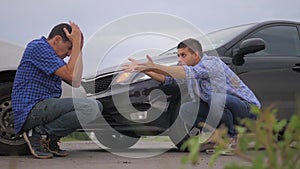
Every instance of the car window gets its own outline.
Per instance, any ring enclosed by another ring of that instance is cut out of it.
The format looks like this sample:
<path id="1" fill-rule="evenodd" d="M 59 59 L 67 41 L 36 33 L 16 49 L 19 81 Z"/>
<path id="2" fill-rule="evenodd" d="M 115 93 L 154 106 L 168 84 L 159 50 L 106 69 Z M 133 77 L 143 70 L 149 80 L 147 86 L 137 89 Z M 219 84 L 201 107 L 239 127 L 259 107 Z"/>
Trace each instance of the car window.
<path id="1" fill-rule="evenodd" d="M 266 43 L 266 47 L 265 49 L 254 54 L 254 55 L 265 56 L 271 55 L 274 56 L 300 56 L 300 43 L 298 31 L 296 27 L 292 26 L 274 26 L 272 27 L 266 28 L 257 32 L 250 36 L 250 38 L 262 38 Z"/>
<path id="2" fill-rule="evenodd" d="M 232 27 L 225 29 L 224 29 L 210 33 L 204 36 L 201 36 L 197 38 L 201 43 L 204 51 L 214 50 L 227 43 L 239 35 L 243 32 L 256 24 L 257 23 L 251 23 L 253 24 L 249 24 Z"/>
<path id="3" fill-rule="evenodd" d="M 253 23 L 251 24 L 241 25 L 224 29 L 216 31 L 206 34 L 207 35 L 197 37 L 196 39 L 199 40 L 202 46 L 202 48 L 204 52 L 207 51 L 214 50 L 228 42 L 239 35 L 240 34 L 251 27 L 257 23 Z M 177 49 L 178 48 L 174 47 L 159 55 L 161 56 L 166 55 L 172 55 L 177 54 Z"/>

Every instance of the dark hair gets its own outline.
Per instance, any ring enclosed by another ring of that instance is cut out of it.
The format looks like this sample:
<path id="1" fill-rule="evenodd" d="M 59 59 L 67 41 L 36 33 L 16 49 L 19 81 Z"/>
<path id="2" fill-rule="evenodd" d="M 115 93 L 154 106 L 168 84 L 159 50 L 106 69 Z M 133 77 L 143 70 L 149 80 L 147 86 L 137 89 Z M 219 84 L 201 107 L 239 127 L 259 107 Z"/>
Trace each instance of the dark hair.
<path id="1" fill-rule="evenodd" d="M 185 40 L 184 40 L 178 44 L 177 49 L 181 48 L 185 48 L 188 47 L 189 51 L 192 53 L 199 52 L 197 53 L 201 56 L 200 57 L 203 55 L 202 46 L 199 41 L 195 39 L 190 38 Z"/>
<path id="2" fill-rule="evenodd" d="M 72 29 L 70 25 L 66 23 L 62 23 L 57 25 L 51 30 L 50 34 L 49 32 L 48 40 L 53 38 L 57 35 L 61 36 L 63 41 L 65 41 L 63 42 L 69 41 L 69 40 L 66 35 L 63 29 L 64 28 L 66 28 L 71 34 L 72 30 Z"/>

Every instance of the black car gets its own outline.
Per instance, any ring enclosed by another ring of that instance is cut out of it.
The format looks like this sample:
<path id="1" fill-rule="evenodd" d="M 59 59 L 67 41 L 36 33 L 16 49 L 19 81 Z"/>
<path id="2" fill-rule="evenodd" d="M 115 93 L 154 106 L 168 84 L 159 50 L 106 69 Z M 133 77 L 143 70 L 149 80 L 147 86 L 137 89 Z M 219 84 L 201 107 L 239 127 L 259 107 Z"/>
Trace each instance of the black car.
<path id="1" fill-rule="evenodd" d="M 277 104 L 279 119 L 288 118 L 293 114 L 300 112 L 300 23 L 291 21 L 266 21 L 268 22 L 255 23 L 233 27 L 214 32 L 198 38 L 198 40 L 202 43 L 204 51 L 207 55 L 219 56 L 248 86 L 256 95 L 261 102 L 263 107 L 266 107 L 273 103 Z M 158 136 L 167 135 L 179 148 L 190 135 L 194 135 L 197 131 L 192 129 L 181 120 L 178 116 L 180 105 L 190 99 L 186 92 L 186 88 L 184 84 L 169 85 L 164 85 L 159 82 L 152 79 L 143 73 L 126 73 L 119 70 L 115 71 L 115 66 L 110 69 L 106 69 L 96 76 L 85 78 L 82 84 L 87 93 L 88 97 L 95 98 L 101 101 L 104 106 L 103 117 L 89 125 L 84 127 L 84 131 L 93 131 L 98 140 L 104 145 L 111 148 L 127 148 L 135 144 L 141 136 Z M 170 65 L 177 65 L 177 49 L 173 48 L 154 58 L 155 62 Z M 0 134 L 0 144 L 10 144 L 10 140 L 3 141 Z"/>
<path id="2" fill-rule="evenodd" d="M 198 38 L 202 44 L 206 54 L 218 56 L 251 88 L 261 102 L 263 107 L 276 103 L 279 111 L 278 116 L 279 119 L 288 118 L 298 110 L 300 106 L 300 38 L 300 24 L 297 22 L 279 21 L 267 21 L 269 22 L 256 23 L 233 27 L 214 32 Z M 140 136 L 159 135 L 169 135 L 172 141 L 179 147 L 194 132 L 178 118 L 178 111 L 181 104 L 189 99 L 184 85 L 170 85 L 166 86 L 156 81 L 151 79 L 143 73 L 138 73 L 132 74 L 119 71 L 112 71 L 106 70 L 107 73 L 100 74 L 94 78 L 85 78 L 83 85 L 89 96 L 94 97 L 102 102 L 104 106 L 104 110 L 103 115 L 105 119 L 104 127 L 108 125 L 113 132 L 109 133 L 110 129 L 105 132 L 97 131 L 99 123 L 93 123 L 96 125 L 88 127 L 95 132 L 97 137 L 100 142 L 108 147 L 114 148 L 128 147 L 134 144 Z M 174 48 L 166 52 L 155 58 L 155 62 L 171 65 L 177 64 L 177 49 Z"/>

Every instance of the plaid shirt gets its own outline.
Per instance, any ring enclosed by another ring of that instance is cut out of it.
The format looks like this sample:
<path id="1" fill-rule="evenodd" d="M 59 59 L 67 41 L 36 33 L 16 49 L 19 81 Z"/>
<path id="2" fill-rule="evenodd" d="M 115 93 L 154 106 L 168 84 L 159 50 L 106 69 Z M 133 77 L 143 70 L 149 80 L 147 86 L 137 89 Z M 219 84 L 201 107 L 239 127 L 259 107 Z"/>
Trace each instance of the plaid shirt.
<path id="1" fill-rule="evenodd" d="M 30 42 L 25 50 L 21 61 L 18 67 L 14 82 L 12 93 L 12 107 L 14 114 L 14 127 L 17 134 L 21 129 L 26 120 L 27 117 L 31 110 L 38 102 L 48 98 L 57 98 L 61 96 L 62 89 L 61 88 L 61 78 L 55 75 L 54 72 L 59 68 L 66 64 L 63 60 L 59 58 L 51 46 L 50 46 L 45 37 L 41 37 L 40 39 L 34 40 Z"/>
<path id="2" fill-rule="evenodd" d="M 248 103 L 253 104 L 260 108 L 261 104 L 260 103 L 254 94 L 239 78 L 219 57 L 209 56 L 204 55 L 198 65 L 192 66 L 188 66 L 184 65 L 184 69 L 186 74 L 186 81 L 188 89 L 189 94 L 194 102 L 198 96 L 200 98 L 207 103 L 211 98 L 212 93 L 224 93 L 236 96 L 243 100 L 247 101 Z M 169 84 L 174 82 L 174 78 L 167 76 L 165 80 L 165 84 Z"/>

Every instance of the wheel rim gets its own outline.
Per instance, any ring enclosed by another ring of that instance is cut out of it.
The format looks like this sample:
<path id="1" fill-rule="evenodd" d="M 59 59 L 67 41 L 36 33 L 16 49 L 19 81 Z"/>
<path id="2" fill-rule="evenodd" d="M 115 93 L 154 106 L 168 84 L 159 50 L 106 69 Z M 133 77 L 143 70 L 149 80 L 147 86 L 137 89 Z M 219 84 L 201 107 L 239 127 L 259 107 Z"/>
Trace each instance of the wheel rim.
<path id="1" fill-rule="evenodd" d="M 23 139 L 22 134 L 15 134 L 14 127 L 14 122 L 12 108 L 11 99 L 9 98 L 5 98 L 7 99 L 1 99 L 0 104 L 0 142 L 11 145 L 17 145 L 24 144 L 25 142 Z"/>

